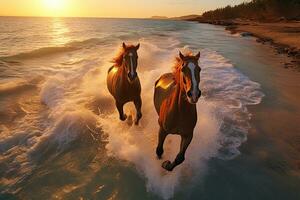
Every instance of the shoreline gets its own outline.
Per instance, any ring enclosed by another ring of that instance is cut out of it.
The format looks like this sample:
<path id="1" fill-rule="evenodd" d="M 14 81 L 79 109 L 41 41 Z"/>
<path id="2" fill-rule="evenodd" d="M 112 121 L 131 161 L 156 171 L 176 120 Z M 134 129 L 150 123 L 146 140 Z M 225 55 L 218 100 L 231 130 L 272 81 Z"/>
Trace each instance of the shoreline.
<path id="1" fill-rule="evenodd" d="M 236 162 L 251 164 L 248 160 L 256 162 L 269 173 L 279 177 L 288 182 L 300 177 L 300 142 L 298 134 L 300 130 L 298 123 L 300 119 L 300 107 L 299 102 L 300 98 L 299 81 L 300 74 L 295 72 L 300 72 L 300 24 L 299 22 L 285 22 L 277 25 L 276 30 L 272 29 L 275 23 L 265 23 L 238 21 L 226 21 L 202 22 L 200 23 L 222 26 L 232 34 L 239 34 L 243 37 L 252 37 L 257 38 L 256 42 L 269 46 L 273 49 L 275 54 L 289 57 L 288 62 L 280 63 L 274 63 L 265 68 L 260 68 L 253 66 L 252 70 L 245 72 L 250 78 L 254 77 L 254 80 L 260 83 L 263 89 L 265 96 L 262 102 L 257 106 L 248 106 L 248 108 L 253 115 L 250 122 L 252 127 L 249 132 L 248 141 L 241 146 L 241 151 L 245 158 L 238 158 Z M 278 36 L 284 35 L 283 29 L 290 26 L 295 27 L 299 27 L 295 32 L 299 31 L 298 35 L 289 36 L 290 41 L 295 42 L 293 46 L 287 42 L 284 43 L 278 40 Z M 287 67 L 294 70 L 286 70 Z M 255 71 L 260 73 L 254 73 Z"/>
<path id="2" fill-rule="evenodd" d="M 216 25 L 225 27 L 225 30 L 229 31 L 232 34 L 239 34 L 243 37 L 253 37 L 257 38 L 256 42 L 272 46 L 277 54 L 283 54 L 292 59 L 284 64 L 284 68 L 290 68 L 294 69 L 300 73 L 300 21 L 284 21 L 268 23 L 264 23 L 255 21 L 245 20 L 188 20 L 193 21 L 200 23 Z"/>

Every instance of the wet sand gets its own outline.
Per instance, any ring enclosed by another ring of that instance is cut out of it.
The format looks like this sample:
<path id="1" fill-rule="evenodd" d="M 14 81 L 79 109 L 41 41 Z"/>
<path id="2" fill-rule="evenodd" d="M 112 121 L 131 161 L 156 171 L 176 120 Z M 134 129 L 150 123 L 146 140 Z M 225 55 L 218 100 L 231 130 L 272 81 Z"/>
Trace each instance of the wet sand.
<path id="1" fill-rule="evenodd" d="M 255 153 L 268 168 L 279 173 L 294 175 L 300 177 L 300 124 L 299 126 L 300 118 L 300 104 L 299 106 L 300 98 L 300 74 L 291 70 L 286 70 L 282 68 L 277 68 L 270 73 L 269 81 L 272 81 L 273 85 L 265 90 L 266 96 L 261 104 L 250 109 L 253 114 L 252 123 L 253 127 L 251 133 L 249 136 L 249 142 L 251 147 L 251 140 L 254 140 L 257 145 L 253 146 Z M 269 140 L 271 144 L 269 145 L 263 142 Z M 255 141 L 260 138 L 266 138 L 260 141 Z"/>
<path id="2" fill-rule="evenodd" d="M 289 70 L 279 67 L 273 67 L 279 64 L 274 64 L 268 69 L 260 74 L 261 81 L 259 82 L 270 84 L 265 90 L 266 96 L 261 104 L 250 109 L 253 114 L 252 123 L 254 126 L 249 137 L 249 141 L 264 137 L 272 143 L 267 145 L 261 141 L 257 141 L 259 145 L 252 146 L 265 166 L 274 171 L 281 173 L 299 176 L 300 168 L 300 95 L 300 73 L 294 70 Z M 265 23 L 243 23 L 239 22 L 235 31 L 252 33 L 256 37 L 264 39 L 265 38 L 269 39 L 271 45 L 276 47 L 277 53 L 285 54 L 292 59 L 290 60 L 299 71 L 300 45 L 300 23 L 295 22 Z M 247 145 L 245 145 L 244 149 L 247 149 Z M 285 65 L 290 62 L 285 62 Z"/>
<path id="3" fill-rule="evenodd" d="M 300 66 L 300 22 L 291 22 L 263 23 L 239 20 L 235 20 L 230 24 L 222 23 L 217 25 L 225 25 L 227 30 L 229 30 L 233 33 L 247 33 L 243 36 L 253 36 L 259 38 L 255 41 L 265 44 L 271 45 L 276 48 L 278 54 L 285 54 L 288 58 L 283 62 L 285 67 L 291 63 L 296 70 L 289 70 L 279 67 L 283 63 L 270 63 L 269 69 L 256 69 L 264 71 L 261 73 L 255 73 L 256 78 L 259 78 L 262 85 L 266 84 L 265 88 L 266 96 L 261 104 L 250 108 L 251 113 L 253 113 L 252 124 L 253 126 L 249 135 L 247 144 L 242 146 L 245 152 L 256 154 L 263 165 L 270 169 L 279 173 L 294 175 L 300 177 L 300 85 L 300 76 L 299 72 Z"/>
<path id="4" fill-rule="evenodd" d="M 194 20 L 203 23 L 207 23 L 217 25 L 221 25 L 226 27 L 225 29 L 230 31 L 233 34 L 240 33 L 244 36 L 253 36 L 257 38 L 257 42 L 265 44 L 272 45 L 276 50 L 277 54 L 286 54 L 287 56 L 292 58 L 291 62 L 285 63 L 284 66 L 286 68 L 296 68 L 299 72 L 300 68 L 300 21 L 284 21 L 264 23 L 255 21 L 238 19 L 236 20 Z"/>
<path id="5" fill-rule="evenodd" d="M 248 22 L 250 23 L 244 22 L 238 22 L 237 20 L 237 29 L 235 30 L 242 32 L 249 32 L 259 37 L 264 38 L 269 38 L 275 42 L 276 43 L 288 46 L 299 50 L 300 48 L 300 22 L 286 22 L 270 23 Z"/>
<path id="6" fill-rule="evenodd" d="M 248 66 L 236 66 L 245 73 L 252 79 L 260 83 L 265 95 L 261 104 L 254 106 L 249 106 L 248 108 L 252 114 L 251 123 L 251 129 L 248 135 L 248 139 L 246 143 L 242 145 L 241 150 L 243 155 L 247 155 L 243 159 L 250 161 L 256 162 L 271 173 L 275 173 L 282 178 L 286 178 L 299 179 L 300 175 L 300 103 L 300 73 L 293 69 L 286 69 L 281 66 L 283 62 L 287 61 L 284 55 L 278 55 L 278 59 L 266 61 L 265 66 L 258 66 L 251 64 Z M 264 53 L 275 54 L 270 47 L 266 46 L 262 46 L 262 50 L 270 51 Z"/>
<path id="7" fill-rule="evenodd" d="M 257 41 L 258 42 L 270 44 L 275 47 L 277 53 L 281 54 L 285 54 L 294 59 L 289 63 L 285 63 L 284 68 L 295 67 L 299 72 L 300 68 L 300 22 L 288 22 L 268 23 L 264 23 L 252 22 L 248 23 L 236 21 L 237 24 L 233 31 L 241 32 L 248 33 L 258 38 Z"/>
<path id="8" fill-rule="evenodd" d="M 208 199 L 225 199 L 224 197 L 231 199 L 300 199 L 300 194 L 298 193 L 300 186 L 300 98 L 300 73 L 293 68 L 289 69 L 282 67 L 284 63 L 291 59 L 284 54 L 277 54 L 270 45 L 263 45 L 259 43 L 252 43 L 257 48 L 252 51 L 246 48 L 245 51 L 237 51 L 232 54 L 225 55 L 230 58 L 237 68 L 253 80 L 260 83 L 265 96 L 259 105 L 251 106 L 247 106 L 252 116 L 250 122 L 251 128 L 247 136 L 247 141 L 241 146 L 240 150 L 242 155 L 231 161 L 225 162 L 218 160 L 212 160 L 210 163 L 209 177 L 203 187 Z M 252 62 L 254 52 L 262 58 L 257 62 Z M 218 188 L 218 194 L 208 188 Z M 236 36 L 237 44 L 242 39 Z M 210 181 L 217 178 L 218 183 Z M 244 40 L 253 40 L 253 38 L 249 37 Z M 245 54 L 249 55 L 249 57 L 241 57 Z M 270 59 L 265 60 L 266 57 Z"/>

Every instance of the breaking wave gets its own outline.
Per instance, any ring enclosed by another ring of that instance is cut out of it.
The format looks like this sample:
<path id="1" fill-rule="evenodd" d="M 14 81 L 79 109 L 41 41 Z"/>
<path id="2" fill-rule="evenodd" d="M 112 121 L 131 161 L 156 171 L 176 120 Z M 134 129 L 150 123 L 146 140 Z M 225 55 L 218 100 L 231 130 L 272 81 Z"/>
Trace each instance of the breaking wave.
<path id="1" fill-rule="evenodd" d="M 107 92 L 105 80 L 107 70 L 112 64 L 108 62 L 113 56 L 115 52 L 106 52 L 101 54 L 103 62 L 85 60 L 83 66 L 81 62 L 70 62 L 70 65 L 81 65 L 74 70 L 66 70 L 60 73 L 52 74 L 42 84 L 38 85 L 39 91 L 37 107 L 30 107 L 29 111 L 23 119 L 22 124 L 10 133 L 9 128 L 4 125 L 0 127 L 4 136 L 0 138 L 1 152 L 6 152 L 5 156 L 1 156 L 1 162 L 10 163 L 7 161 L 15 159 L 13 163 L 7 164 L 7 168 L 11 167 L 15 173 L 11 177 L 11 171 L 3 171 L 1 175 L 6 178 L 7 185 L 12 186 L 24 180 L 40 162 L 54 157 L 70 149 L 73 143 L 77 141 L 88 140 L 89 144 L 85 148 L 94 145 L 98 136 L 107 142 L 105 148 L 108 156 L 133 164 L 142 178 L 146 178 L 147 190 L 165 199 L 172 198 L 177 189 L 184 183 L 189 183 L 205 175 L 207 161 L 214 157 L 222 159 L 231 159 L 240 154 L 238 148 L 246 140 L 251 115 L 247 109 L 247 105 L 259 104 L 263 97 L 259 84 L 252 81 L 241 73 L 225 58 L 217 52 L 202 48 L 200 62 L 202 68 L 200 89 L 204 92 L 197 106 L 198 116 L 198 122 L 194 132 L 194 138 L 188 149 L 185 162 L 170 173 L 163 170 L 160 165 L 164 159 L 174 160 L 179 148 L 179 137 L 170 134 L 165 143 L 165 151 L 162 160 L 156 159 L 155 150 L 157 144 L 158 118 L 153 105 L 153 90 L 155 80 L 162 74 L 171 70 L 174 56 L 178 54 L 178 49 L 170 50 L 170 46 L 174 49 L 174 40 L 167 46 L 168 40 L 163 41 L 165 48 L 161 48 L 157 44 L 145 39 L 140 39 L 141 45 L 139 52 L 140 56 L 139 73 L 142 85 L 143 115 L 140 126 L 133 126 L 134 110 L 132 104 L 126 105 L 125 110 L 130 117 L 127 122 L 120 122 L 112 98 Z M 25 54 L 15 55 L 20 58 L 30 58 L 53 53 L 77 50 L 83 46 L 97 43 L 102 44 L 103 40 L 92 39 L 82 42 L 69 44 L 62 48 L 42 49 Z M 20 82 L 1 90 L 3 92 L 12 91 L 25 86 Z"/>
<path id="2" fill-rule="evenodd" d="M 41 48 L 33 50 L 32 51 L 19 53 L 15 55 L 10 56 L 0 57 L 0 60 L 9 62 L 12 61 L 17 60 L 30 59 L 42 57 L 52 55 L 54 54 L 65 53 L 91 47 L 91 46 L 104 45 L 109 43 L 112 42 L 112 38 L 92 38 L 87 40 L 79 41 L 74 41 L 66 44 L 62 46 L 46 47 Z"/>

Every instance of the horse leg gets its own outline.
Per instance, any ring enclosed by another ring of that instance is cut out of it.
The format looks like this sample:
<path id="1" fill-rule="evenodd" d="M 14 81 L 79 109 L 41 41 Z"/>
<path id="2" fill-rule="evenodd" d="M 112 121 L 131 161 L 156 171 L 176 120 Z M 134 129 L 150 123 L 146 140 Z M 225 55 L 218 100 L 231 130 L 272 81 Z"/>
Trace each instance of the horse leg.
<path id="1" fill-rule="evenodd" d="M 172 171 L 176 166 L 181 164 L 185 159 L 185 153 L 189 145 L 190 144 L 193 137 L 193 134 L 188 134 L 190 135 L 182 136 L 181 135 L 181 139 L 180 152 L 177 154 L 176 158 L 172 163 L 168 160 L 163 162 L 162 167 L 167 170 L 170 171 Z"/>
<path id="2" fill-rule="evenodd" d="M 135 125 L 138 125 L 139 123 L 139 121 L 142 117 L 141 109 L 142 103 L 141 97 L 140 96 L 134 100 L 134 104 L 136 109 L 136 116 Z"/>
<path id="3" fill-rule="evenodd" d="M 124 115 L 123 108 L 124 104 L 117 101 L 116 102 L 116 106 L 119 113 L 119 117 L 121 121 L 125 121 L 127 117 L 125 113 Z"/>
<path id="4" fill-rule="evenodd" d="M 161 159 L 161 157 L 163 153 L 164 152 L 163 147 L 164 142 L 167 135 L 166 131 L 161 127 L 160 127 L 158 135 L 158 145 L 156 149 L 156 153 L 158 158 Z"/>

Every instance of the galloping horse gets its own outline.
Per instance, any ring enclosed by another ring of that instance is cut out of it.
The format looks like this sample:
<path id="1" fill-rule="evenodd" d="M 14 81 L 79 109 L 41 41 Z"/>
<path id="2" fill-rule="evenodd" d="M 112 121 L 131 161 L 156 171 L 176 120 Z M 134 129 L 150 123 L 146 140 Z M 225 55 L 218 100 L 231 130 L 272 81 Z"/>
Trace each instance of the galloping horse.
<path id="1" fill-rule="evenodd" d="M 167 73 L 161 76 L 155 83 L 154 102 L 156 110 L 159 116 L 159 120 L 158 120 L 160 127 L 158 135 L 158 145 L 156 151 L 157 156 L 160 159 L 164 151 L 163 146 L 165 139 L 168 134 L 177 134 L 181 136 L 180 152 L 177 154 L 176 158 L 172 163 L 168 160 L 162 163 L 162 167 L 167 170 L 171 171 L 185 160 L 185 153 L 193 137 L 193 131 L 196 125 L 197 119 L 197 115 L 196 104 L 201 95 L 201 91 L 199 90 L 200 74 L 201 69 L 198 64 L 198 61 L 200 57 L 200 52 L 194 56 L 191 54 L 184 55 L 179 51 L 179 57 L 176 57 L 176 64 L 173 73 Z"/>
<path id="2" fill-rule="evenodd" d="M 119 53 L 114 59 L 114 65 L 108 70 L 107 81 L 107 86 L 109 91 L 114 98 L 119 115 L 120 120 L 125 121 L 127 117 L 125 113 L 124 115 L 123 108 L 124 104 L 133 101 L 136 109 L 136 118 L 135 123 L 137 126 L 142 116 L 141 109 L 142 104 L 141 97 L 141 87 L 139 78 L 136 71 L 138 63 L 138 58 L 137 51 L 141 45 L 139 44 L 135 46 L 133 45 L 127 45 L 123 43 L 122 49 Z"/>

